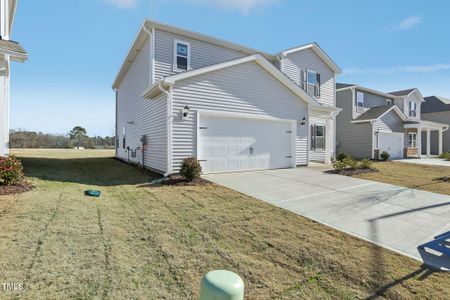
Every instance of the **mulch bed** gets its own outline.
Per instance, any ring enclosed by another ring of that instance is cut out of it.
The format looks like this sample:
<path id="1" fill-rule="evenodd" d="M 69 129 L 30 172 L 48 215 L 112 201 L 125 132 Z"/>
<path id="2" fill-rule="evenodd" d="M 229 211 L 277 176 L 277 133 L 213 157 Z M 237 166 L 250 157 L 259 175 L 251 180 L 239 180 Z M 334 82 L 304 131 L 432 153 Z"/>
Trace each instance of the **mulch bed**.
<path id="1" fill-rule="evenodd" d="M 375 168 L 370 168 L 372 169 L 352 169 L 336 170 L 331 170 L 325 171 L 326 173 L 333 174 L 337 174 L 347 176 L 353 176 L 366 173 L 372 173 L 379 172 L 379 170 Z"/>
<path id="2" fill-rule="evenodd" d="M 8 186 L 0 186 L 0 195 L 7 195 L 18 194 L 26 192 L 32 189 L 32 185 L 25 181 L 22 182 L 16 185 Z"/>
<path id="3" fill-rule="evenodd" d="M 203 186 L 211 184 L 211 182 L 207 180 L 202 178 L 194 179 L 193 181 L 189 181 L 184 178 L 185 177 L 177 176 L 170 176 L 168 180 L 161 182 L 162 185 L 175 186 Z"/>

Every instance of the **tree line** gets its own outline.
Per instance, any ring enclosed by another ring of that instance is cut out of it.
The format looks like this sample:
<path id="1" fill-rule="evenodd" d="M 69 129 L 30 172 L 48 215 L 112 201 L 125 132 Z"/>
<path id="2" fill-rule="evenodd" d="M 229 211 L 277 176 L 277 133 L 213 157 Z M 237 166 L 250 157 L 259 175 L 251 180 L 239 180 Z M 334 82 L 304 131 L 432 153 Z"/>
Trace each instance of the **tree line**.
<path id="1" fill-rule="evenodd" d="M 39 132 L 20 130 L 10 130 L 10 148 L 31 148 L 64 149 L 81 148 L 89 149 L 104 148 L 106 149 L 115 147 L 115 136 L 110 136 L 103 137 L 99 136 L 89 137 L 86 130 L 82 127 L 76 126 L 67 134 L 50 134 Z"/>

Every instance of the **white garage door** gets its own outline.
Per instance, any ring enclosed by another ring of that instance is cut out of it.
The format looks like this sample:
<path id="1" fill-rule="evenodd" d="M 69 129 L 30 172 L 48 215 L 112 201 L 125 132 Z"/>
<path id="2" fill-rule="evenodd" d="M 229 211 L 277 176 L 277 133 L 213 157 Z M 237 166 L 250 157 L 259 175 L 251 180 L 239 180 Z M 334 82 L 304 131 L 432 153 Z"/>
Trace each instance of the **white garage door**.
<path id="1" fill-rule="evenodd" d="M 243 118 L 224 117 L 201 115 L 199 127 L 199 150 L 198 157 L 201 162 L 204 173 L 209 173 L 250 170 L 266 169 L 287 168 L 292 167 L 294 162 L 292 139 L 294 134 L 291 121 L 279 121 Z"/>
<path id="2" fill-rule="evenodd" d="M 389 153 L 390 154 L 390 158 L 394 159 L 403 158 L 404 140 L 404 135 L 403 133 L 381 132 L 379 134 L 379 143 L 380 153 L 381 153 L 385 151 Z"/>

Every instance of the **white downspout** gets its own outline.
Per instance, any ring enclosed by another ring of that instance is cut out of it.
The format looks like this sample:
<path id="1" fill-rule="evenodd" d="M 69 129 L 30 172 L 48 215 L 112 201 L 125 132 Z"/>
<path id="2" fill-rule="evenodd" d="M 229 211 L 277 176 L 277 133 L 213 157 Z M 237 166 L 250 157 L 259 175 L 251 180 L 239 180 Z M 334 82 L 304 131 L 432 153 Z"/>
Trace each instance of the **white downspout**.
<path id="1" fill-rule="evenodd" d="M 165 94 L 166 94 L 167 98 L 167 169 L 165 174 L 163 175 L 166 177 L 172 173 L 172 86 L 170 86 L 169 91 L 165 90 L 162 86 L 162 82 L 159 82 L 158 87 L 159 90 Z"/>

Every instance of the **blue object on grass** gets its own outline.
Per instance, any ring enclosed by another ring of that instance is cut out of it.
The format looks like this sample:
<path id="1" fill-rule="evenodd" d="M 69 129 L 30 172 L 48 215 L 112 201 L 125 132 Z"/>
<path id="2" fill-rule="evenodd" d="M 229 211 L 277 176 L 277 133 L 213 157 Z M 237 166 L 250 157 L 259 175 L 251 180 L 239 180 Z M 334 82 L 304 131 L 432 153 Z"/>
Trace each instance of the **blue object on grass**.
<path id="1" fill-rule="evenodd" d="M 438 269 L 442 271 L 450 271 L 450 231 L 443 234 L 436 236 L 434 240 L 418 246 L 418 250 L 421 256 L 424 263 L 430 267 Z"/>
<path id="2" fill-rule="evenodd" d="M 83 193 L 87 196 L 94 197 L 100 197 L 101 193 L 100 191 L 94 190 L 87 190 Z"/>

